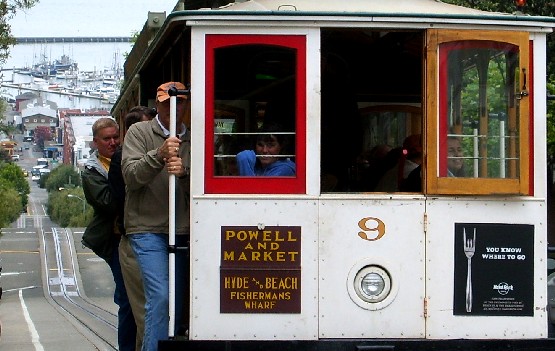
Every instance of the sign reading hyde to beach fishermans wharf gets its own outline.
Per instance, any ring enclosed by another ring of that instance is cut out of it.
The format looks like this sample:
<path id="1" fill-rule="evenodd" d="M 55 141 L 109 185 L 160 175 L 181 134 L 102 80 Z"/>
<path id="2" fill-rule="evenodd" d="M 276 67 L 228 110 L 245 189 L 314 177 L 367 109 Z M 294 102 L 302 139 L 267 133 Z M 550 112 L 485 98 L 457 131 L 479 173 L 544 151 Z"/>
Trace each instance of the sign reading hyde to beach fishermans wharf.
<path id="1" fill-rule="evenodd" d="M 262 229 L 252 226 L 227 226 L 221 228 L 220 302 L 220 313 L 301 313 L 301 226 L 273 226 Z"/>
<path id="2" fill-rule="evenodd" d="M 454 315 L 483 316 L 533 316 L 534 310 L 534 226 L 523 224 L 460 223 L 455 223 L 454 261 Z"/>

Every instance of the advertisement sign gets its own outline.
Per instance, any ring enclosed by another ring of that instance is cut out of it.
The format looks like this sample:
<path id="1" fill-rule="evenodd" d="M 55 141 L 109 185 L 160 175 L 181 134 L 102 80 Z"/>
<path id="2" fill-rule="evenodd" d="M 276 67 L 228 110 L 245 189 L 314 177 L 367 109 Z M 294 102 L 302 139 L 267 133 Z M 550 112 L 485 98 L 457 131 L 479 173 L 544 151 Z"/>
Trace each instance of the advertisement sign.
<path id="1" fill-rule="evenodd" d="M 455 223 L 454 264 L 454 315 L 487 316 L 533 316 L 534 276 L 534 226 L 522 224 L 501 224 Z"/>

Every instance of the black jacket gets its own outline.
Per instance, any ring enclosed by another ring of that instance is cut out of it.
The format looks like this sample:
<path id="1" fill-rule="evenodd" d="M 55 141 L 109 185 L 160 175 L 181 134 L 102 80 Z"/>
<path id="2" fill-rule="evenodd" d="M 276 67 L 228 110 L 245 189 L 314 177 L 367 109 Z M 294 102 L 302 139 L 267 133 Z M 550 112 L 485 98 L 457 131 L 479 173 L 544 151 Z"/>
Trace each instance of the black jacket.
<path id="1" fill-rule="evenodd" d="M 87 201 L 94 209 L 94 214 L 93 218 L 85 230 L 82 240 L 83 245 L 89 248 L 100 257 L 109 262 L 112 256 L 113 250 L 116 249 L 119 242 L 119 237 L 114 231 L 117 208 L 116 204 L 113 200 L 108 181 L 108 173 L 103 169 L 98 160 L 96 154 L 93 154 L 85 167 L 81 175 L 84 194 Z"/>
<path id="2" fill-rule="evenodd" d="M 108 180 L 113 201 L 114 201 L 117 208 L 117 213 L 116 224 L 121 234 L 124 235 L 125 231 L 123 217 L 124 219 L 125 191 L 125 183 L 123 178 L 121 166 L 122 153 L 122 149 L 120 146 L 112 156 L 108 173 Z"/>

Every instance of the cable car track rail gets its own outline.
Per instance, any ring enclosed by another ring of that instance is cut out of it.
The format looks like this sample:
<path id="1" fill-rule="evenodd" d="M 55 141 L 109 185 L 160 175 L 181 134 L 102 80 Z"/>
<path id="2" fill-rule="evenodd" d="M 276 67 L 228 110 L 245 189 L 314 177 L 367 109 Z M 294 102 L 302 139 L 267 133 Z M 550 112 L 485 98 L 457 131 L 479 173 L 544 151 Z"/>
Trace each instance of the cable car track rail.
<path id="1" fill-rule="evenodd" d="M 67 319 L 76 325 L 80 333 L 97 346 L 102 345 L 103 349 L 110 350 L 117 350 L 117 315 L 88 299 L 81 294 L 75 272 L 77 271 L 75 266 L 76 258 L 71 246 L 72 238 L 67 229 L 51 227 L 52 240 L 48 236 L 49 232 L 41 228 L 40 233 L 41 245 L 44 251 L 44 266 L 45 280 L 44 284 L 45 295 L 50 297 L 51 303 L 62 312 L 67 313 Z"/>

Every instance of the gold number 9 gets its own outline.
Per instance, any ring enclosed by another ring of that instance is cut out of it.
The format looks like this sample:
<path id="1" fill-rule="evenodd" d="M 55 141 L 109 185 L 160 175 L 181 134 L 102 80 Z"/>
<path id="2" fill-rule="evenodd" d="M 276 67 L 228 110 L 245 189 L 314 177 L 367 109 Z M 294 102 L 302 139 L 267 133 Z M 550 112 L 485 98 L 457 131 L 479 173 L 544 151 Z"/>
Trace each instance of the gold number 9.
<path id="1" fill-rule="evenodd" d="M 375 241 L 380 239 L 384 236 L 385 232 L 385 225 L 380 219 L 373 217 L 367 217 L 362 219 L 358 223 L 358 225 L 361 230 L 358 234 L 358 236 L 365 240 L 371 241 Z M 372 238 L 369 238 L 366 232 L 377 232 L 376 236 Z M 368 222 L 376 223 L 374 227 L 368 227 Z"/>

